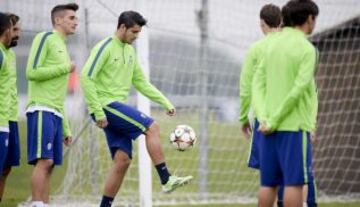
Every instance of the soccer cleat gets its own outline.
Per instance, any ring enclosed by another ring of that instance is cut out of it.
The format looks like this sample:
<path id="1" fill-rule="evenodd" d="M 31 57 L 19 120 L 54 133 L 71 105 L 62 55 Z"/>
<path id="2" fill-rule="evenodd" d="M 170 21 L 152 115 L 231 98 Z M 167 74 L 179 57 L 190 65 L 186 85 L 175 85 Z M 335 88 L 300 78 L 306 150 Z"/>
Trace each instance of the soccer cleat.
<path id="1" fill-rule="evenodd" d="M 170 175 L 168 182 L 166 184 L 162 185 L 162 191 L 165 193 L 169 193 L 173 191 L 177 188 L 189 183 L 193 178 L 193 176 L 180 177 L 173 175 L 171 177 Z"/>

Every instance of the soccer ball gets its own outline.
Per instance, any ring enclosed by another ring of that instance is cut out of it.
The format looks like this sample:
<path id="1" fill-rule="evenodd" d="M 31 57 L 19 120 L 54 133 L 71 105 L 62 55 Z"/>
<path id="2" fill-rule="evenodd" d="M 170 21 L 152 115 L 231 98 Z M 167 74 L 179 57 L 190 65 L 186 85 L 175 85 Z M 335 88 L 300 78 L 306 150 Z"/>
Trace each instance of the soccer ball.
<path id="1" fill-rule="evenodd" d="M 169 140 L 170 138 L 170 144 L 176 149 L 180 151 L 184 151 L 188 149 L 192 148 L 196 141 L 196 135 L 194 131 L 190 126 L 186 125 L 178 125 L 170 134 Z"/>

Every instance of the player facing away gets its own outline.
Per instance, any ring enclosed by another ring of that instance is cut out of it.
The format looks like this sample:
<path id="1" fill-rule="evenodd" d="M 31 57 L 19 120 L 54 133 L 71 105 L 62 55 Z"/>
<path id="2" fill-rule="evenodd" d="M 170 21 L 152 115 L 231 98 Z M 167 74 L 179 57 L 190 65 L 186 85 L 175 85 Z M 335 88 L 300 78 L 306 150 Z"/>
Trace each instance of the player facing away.
<path id="1" fill-rule="evenodd" d="M 261 8 L 260 15 L 260 27 L 265 36 L 265 37 L 251 45 L 245 58 L 240 77 L 240 118 L 239 118 L 243 132 L 248 138 L 251 133 L 251 140 L 250 151 L 248 159 L 248 167 L 256 169 L 259 169 L 259 154 L 258 150 L 259 136 L 264 136 L 257 130 L 252 130 L 252 128 L 256 129 L 260 126 L 255 113 L 253 123 L 251 128 L 248 114 L 249 114 L 251 102 L 251 87 L 254 73 L 259 62 L 262 57 L 262 53 L 268 45 L 267 43 L 271 41 L 281 29 L 280 28 L 282 21 L 282 16 L 280 8 L 278 6 L 271 4 L 267 4 Z M 303 194 L 306 199 L 308 207 L 317 206 L 316 199 L 316 188 L 314 178 L 312 171 L 308 171 L 309 180 L 308 187 L 304 185 L 304 192 Z M 281 185 L 278 191 L 278 199 L 277 203 L 279 207 L 283 207 L 283 185 Z M 308 153 L 311 153 L 311 145 L 308 149 Z"/>
<path id="2" fill-rule="evenodd" d="M 9 79 L 8 81 L 9 85 L 8 89 L 10 93 L 9 99 L 10 103 L 9 108 L 9 133 L 8 150 L 4 162 L 2 174 L 0 176 L 0 202 L 3 195 L 5 186 L 6 179 L 9 174 L 11 170 L 12 166 L 20 166 L 20 152 L 19 133 L 17 121 L 18 117 L 18 104 L 16 79 L 16 57 L 15 53 L 11 48 L 16 46 L 19 39 L 20 33 L 20 20 L 19 16 L 9 13 L 5 14 L 10 18 L 12 25 L 12 39 L 10 45 L 6 46 L 5 49 L 9 71 Z"/>
<path id="3" fill-rule="evenodd" d="M 315 131 L 317 107 L 317 97 L 314 77 L 316 61 L 316 48 L 307 40 L 306 35 L 312 33 L 319 10 L 316 4 L 310 0 L 291 0 L 285 6 L 284 21 L 289 23 L 269 44 L 255 73 L 252 87 L 255 112 L 260 123 L 258 130 L 266 136 L 260 136 L 259 145 L 260 179 L 261 185 L 259 193 L 259 206 L 264 207 L 273 206 L 276 195 L 276 187 L 282 184 L 285 186 L 284 201 L 284 206 L 291 206 L 298 207 L 302 206 L 302 191 L 303 185 L 309 183 L 308 172 L 311 168 L 311 155 L 307 149 L 310 145 L 309 140 L 310 132 Z"/>
<path id="4" fill-rule="evenodd" d="M 74 3 L 55 6 L 51 12 L 51 18 L 54 31 L 38 33 L 34 38 L 28 59 L 26 71 L 26 76 L 28 80 L 28 93 L 27 111 L 28 164 L 35 165 L 31 178 L 32 200 L 31 206 L 38 207 L 47 206 L 49 202 L 50 179 L 54 165 L 62 165 L 62 143 L 68 145 L 72 142 L 72 137 L 67 119 L 64 112 L 64 104 L 67 88 L 69 73 L 75 70 L 75 65 L 71 60 L 66 45 L 66 38 L 75 32 L 77 25 L 76 11 L 78 10 L 78 5 Z"/>
<path id="5" fill-rule="evenodd" d="M 260 25 L 262 32 L 266 36 L 251 45 L 245 57 L 240 76 L 240 83 L 239 88 L 240 96 L 240 115 L 239 120 L 241 124 L 241 128 L 244 134 L 248 137 L 250 137 L 252 132 L 251 143 L 251 148 L 248 160 L 248 166 L 252 168 L 259 169 L 258 152 L 258 136 L 262 136 L 262 134 L 256 130 L 252 131 L 252 129 L 249 118 L 249 115 L 251 103 L 251 97 L 252 90 L 251 90 L 253 78 L 256 68 L 262 56 L 262 53 L 264 49 L 274 36 L 280 29 L 281 24 L 282 20 L 281 11 L 279 7 L 275 5 L 271 4 L 267 4 L 262 7 L 260 11 Z M 255 113 L 254 117 L 253 126 L 256 129 L 259 125 Z"/>
<path id="6" fill-rule="evenodd" d="M 104 194 L 100 206 L 103 207 L 111 206 L 113 200 L 121 186 L 123 179 L 132 159 L 132 141 L 136 139 L 140 134 L 145 134 L 146 146 L 150 156 L 160 177 L 163 192 L 171 192 L 176 188 L 187 183 L 193 178 L 192 176 L 180 177 L 170 174 L 167 168 L 164 157 L 160 139 L 160 129 L 158 124 L 150 117 L 132 107 L 125 104 L 128 97 L 129 91 L 132 85 L 141 93 L 153 101 L 159 104 L 165 108 L 169 116 L 174 116 L 176 112 L 174 107 L 166 97 L 154 86 L 146 79 L 139 65 L 135 51 L 131 44 L 138 36 L 141 31 L 142 26 L 146 25 L 146 21 L 138 12 L 132 11 L 125 11 L 119 15 L 117 29 L 114 35 L 101 41 L 93 48 L 89 57 L 82 71 L 81 78 L 81 85 L 84 92 L 89 111 L 97 126 L 104 129 L 113 161 L 113 165 L 108 174 L 105 181 Z"/>
<path id="7" fill-rule="evenodd" d="M 0 172 L 2 173 L 6 164 L 5 162 L 7 157 L 9 141 L 9 119 L 10 115 L 9 111 L 10 107 L 10 74 L 9 61 L 7 55 L 7 50 L 10 46 L 12 38 L 12 29 L 13 25 L 12 24 L 9 16 L 3 13 L 0 13 L 0 98 L 1 96 L 0 103 Z"/>

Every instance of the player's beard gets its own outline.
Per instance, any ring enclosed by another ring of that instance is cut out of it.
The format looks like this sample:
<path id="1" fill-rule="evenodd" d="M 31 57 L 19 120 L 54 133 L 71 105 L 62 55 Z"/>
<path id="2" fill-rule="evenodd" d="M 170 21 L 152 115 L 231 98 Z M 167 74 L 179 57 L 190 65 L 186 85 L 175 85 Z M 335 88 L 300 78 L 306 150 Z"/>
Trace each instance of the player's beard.
<path id="1" fill-rule="evenodd" d="M 17 46 L 19 38 L 18 36 L 13 38 L 12 38 L 11 42 L 9 46 L 9 47 L 13 47 Z"/>

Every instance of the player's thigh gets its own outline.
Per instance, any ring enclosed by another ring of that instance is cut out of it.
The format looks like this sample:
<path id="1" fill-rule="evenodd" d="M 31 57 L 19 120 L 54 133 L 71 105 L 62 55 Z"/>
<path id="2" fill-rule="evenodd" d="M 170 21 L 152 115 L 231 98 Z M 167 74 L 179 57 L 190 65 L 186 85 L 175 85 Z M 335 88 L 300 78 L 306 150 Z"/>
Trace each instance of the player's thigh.
<path id="1" fill-rule="evenodd" d="M 4 168 L 5 160 L 8 150 L 9 134 L 8 132 L 4 132 L 0 131 L 0 171 L 2 174 Z"/>
<path id="2" fill-rule="evenodd" d="M 124 134 L 133 139 L 134 139 L 147 130 L 153 122 L 153 119 L 135 108 L 119 102 L 114 102 L 103 108 L 105 109 L 105 113 L 109 123 L 108 128 L 114 131 L 118 131 Z"/>
<path id="3" fill-rule="evenodd" d="M 297 132 L 280 132 L 279 135 L 278 150 L 278 155 L 280 159 L 280 165 L 282 170 L 284 185 L 287 186 L 305 185 L 308 181 L 308 174 L 309 170 L 307 164 L 308 132 L 299 131 Z"/>
<path id="4" fill-rule="evenodd" d="M 20 147 L 19 136 L 18 123 L 14 121 L 9 121 L 9 141 L 7 157 L 6 156 L 5 165 L 6 167 L 17 166 L 21 165 L 20 164 Z"/>
<path id="5" fill-rule="evenodd" d="M 27 114 L 28 122 L 28 132 L 27 136 L 28 140 L 28 160 L 29 164 L 35 164 L 38 159 L 49 159 L 54 160 L 54 147 L 57 128 L 58 123 L 55 121 L 59 118 L 51 112 L 41 111 L 36 111 Z"/>
<path id="6" fill-rule="evenodd" d="M 127 154 L 130 159 L 132 159 L 132 145 L 133 139 L 122 133 L 116 130 L 116 131 L 108 127 L 104 129 L 108 146 L 112 159 L 115 159 L 116 152 L 119 150 Z"/>
<path id="7" fill-rule="evenodd" d="M 280 169 L 277 153 L 276 142 L 277 144 L 277 138 L 276 133 L 273 133 L 273 134 L 265 136 L 260 136 L 258 142 L 259 140 L 259 154 L 260 174 L 260 178 L 261 186 L 268 187 L 274 187 L 280 184 L 282 179 L 281 174 L 281 167 Z"/>
<path id="8" fill-rule="evenodd" d="M 263 134 L 256 129 L 259 127 L 259 122 L 255 119 L 253 126 L 251 141 L 249 154 L 248 159 L 248 167 L 256 169 L 259 169 L 259 142 L 260 136 L 263 136 Z"/>

